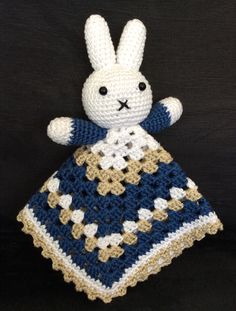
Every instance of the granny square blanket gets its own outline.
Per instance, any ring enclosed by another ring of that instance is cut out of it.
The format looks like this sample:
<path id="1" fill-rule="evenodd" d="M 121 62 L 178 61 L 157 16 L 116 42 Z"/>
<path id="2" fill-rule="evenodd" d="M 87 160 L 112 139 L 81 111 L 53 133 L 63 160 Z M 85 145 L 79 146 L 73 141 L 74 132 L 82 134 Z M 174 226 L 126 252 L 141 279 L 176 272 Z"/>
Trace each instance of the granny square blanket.
<path id="1" fill-rule="evenodd" d="M 150 274 L 157 273 L 163 266 L 167 265 L 186 248 L 192 246 L 194 241 L 202 239 L 206 233 L 215 234 L 222 226 L 207 200 L 202 196 L 194 182 L 188 178 L 181 168 L 172 158 L 152 137 L 147 134 L 140 135 L 142 128 L 136 127 L 128 130 L 112 133 L 113 135 L 89 148 L 85 147 L 79 148 L 45 183 L 42 187 L 29 201 L 27 206 L 20 212 L 18 219 L 24 223 L 24 231 L 32 235 L 36 246 L 42 247 L 44 257 L 52 259 L 54 269 L 62 270 L 65 280 L 74 282 L 77 290 L 84 290 L 91 299 L 98 297 L 108 303 L 112 297 L 125 294 L 127 286 L 133 286 L 139 281 L 145 280 Z M 123 169 L 114 168 L 117 162 L 112 163 L 112 168 L 102 169 L 102 163 L 114 148 L 115 143 L 117 153 L 124 152 L 124 158 L 127 164 Z"/>

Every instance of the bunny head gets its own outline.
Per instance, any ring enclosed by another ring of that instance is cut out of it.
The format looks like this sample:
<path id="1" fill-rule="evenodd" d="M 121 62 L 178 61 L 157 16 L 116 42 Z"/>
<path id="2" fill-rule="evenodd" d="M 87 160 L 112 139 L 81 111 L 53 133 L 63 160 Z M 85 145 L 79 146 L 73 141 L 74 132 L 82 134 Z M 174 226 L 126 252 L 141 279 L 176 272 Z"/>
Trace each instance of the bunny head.
<path id="1" fill-rule="evenodd" d="M 85 26 L 85 37 L 89 58 L 94 71 L 85 82 L 82 91 L 82 100 L 85 111 L 90 120 L 102 127 L 107 128 L 113 128 L 126 127 L 138 124 L 146 118 L 150 111 L 152 103 L 152 92 L 149 83 L 139 70 L 143 58 L 143 54 L 146 36 L 146 29 L 142 22 L 136 19 L 129 21 L 124 28 L 117 51 L 117 53 L 115 53 L 108 26 L 104 18 L 98 15 L 92 15 L 87 20 Z"/>

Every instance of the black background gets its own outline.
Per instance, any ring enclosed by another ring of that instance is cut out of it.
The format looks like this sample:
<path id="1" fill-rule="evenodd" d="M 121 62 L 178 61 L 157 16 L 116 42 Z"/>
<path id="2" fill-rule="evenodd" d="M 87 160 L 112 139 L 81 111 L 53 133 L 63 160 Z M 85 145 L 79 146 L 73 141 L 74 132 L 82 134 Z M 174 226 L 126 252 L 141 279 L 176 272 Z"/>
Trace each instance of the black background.
<path id="1" fill-rule="evenodd" d="M 235 125 L 236 119 L 235 64 L 236 6 L 235 1 L 199 0 L 162 1 L 140 0 L 131 1 L 31 0 L 0 0 L 0 60 L 1 89 L 0 111 L 1 189 L 0 193 L 1 215 L 1 310 L 126 310 L 144 311 L 161 310 L 198 310 L 231 311 L 236 310 L 236 225 L 235 183 L 236 167 Z M 212 237 L 208 237 L 187 251 L 159 274 L 129 290 L 125 297 L 116 299 L 109 305 L 104 305 L 101 301 L 89 302 L 84 293 L 76 293 L 72 284 L 64 283 L 61 274 L 52 270 L 50 261 L 40 257 L 40 250 L 33 248 L 31 238 L 20 233 L 21 225 L 16 222 L 16 215 L 30 197 L 47 178 L 70 155 L 74 148 L 60 146 L 47 139 L 46 128 L 50 120 L 57 116 L 85 117 L 81 103 L 81 91 L 84 80 L 92 70 L 87 57 L 83 35 L 83 29 L 86 18 L 95 13 L 103 15 L 109 23 L 114 43 L 117 45 L 123 26 L 130 18 L 139 18 L 147 25 L 148 34 L 143 64 L 141 70 L 151 83 L 155 99 L 173 96 L 180 98 L 184 107 L 184 114 L 177 124 L 156 136 L 166 149 L 171 152 L 193 180 L 198 183 L 200 189 L 211 202 L 225 226 L 224 232 Z"/>

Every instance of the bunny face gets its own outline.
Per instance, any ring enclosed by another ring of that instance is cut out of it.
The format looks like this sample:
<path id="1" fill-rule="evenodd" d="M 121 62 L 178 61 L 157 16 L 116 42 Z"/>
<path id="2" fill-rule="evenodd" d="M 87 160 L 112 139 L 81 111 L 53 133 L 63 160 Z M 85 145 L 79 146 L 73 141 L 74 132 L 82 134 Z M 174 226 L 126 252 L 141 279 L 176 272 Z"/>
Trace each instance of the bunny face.
<path id="1" fill-rule="evenodd" d="M 105 20 L 100 15 L 92 15 L 87 20 L 85 26 L 85 38 L 90 61 L 95 71 L 90 75 L 84 84 L 82 95 L 82 100 L 85 111 L 89 118 L 95 123 L 102 127 L 108 128 L 119 127 L 126 127 L 138 124 L 146 118 L 150 111 L 152 103 L 152 95 L 151 88 L 145 77 L 141 74 L 139 70 L 143 57 L 144 46 L 146 37 L 146 29 L 142 22 L 136 19 L 129 21 L 124 28 L 116 53 L 111 39 L 109 29 Z"/>
<path id="2" fill-rule="evenodd" d="M 93 72 L 86 81 L 83 88 L 82 97 L 83 105 L 86 113 L 91 120 L 99 126 L 107 128 L 127 126 L 131 126 L 139 123 L 146 118 L 150 111 L 152 103 L 152 93 L 151 88 L 147 80 L 140 72 L 124 68 L 120 65 L 116 64 L 110 68 Z"/>

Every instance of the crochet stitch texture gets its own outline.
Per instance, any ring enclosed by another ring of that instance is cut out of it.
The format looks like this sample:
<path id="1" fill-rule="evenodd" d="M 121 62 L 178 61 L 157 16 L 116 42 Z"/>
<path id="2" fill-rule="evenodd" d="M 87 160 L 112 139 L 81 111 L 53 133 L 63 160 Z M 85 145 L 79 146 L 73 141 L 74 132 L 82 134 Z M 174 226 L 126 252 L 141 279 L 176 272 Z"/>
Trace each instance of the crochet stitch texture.
<path id="1" fill-rule="evenodd" d="M 172 157 L 149 133 L 156 133 L 176 122 L 182 114 L 182 105 L 178 99 L 170 97 L 152 105 L 152 92 L 149 83 L 139 70 L 142 61 L 146 35 L 146 29 L 142 22 L 136 19 L 128 22 L 123 31 L 116 54 L 112 43 L 107 23 L 100 15 L 91 15 L 85 24 L 85 37 L 89 58 L 94 71 L 85 82 L 82 94 L 82 102 L 90 121 L 63 117 L 52 120 L 48 127 L 48 136 L 55 142 L 66 145 L 81 145 L 42 186 L 31 198 L 16 218 L 23 223 L 23 231 L 32 235 L 35 247 L 42 247 L 42 255 L 52 260 L 53 269 L 62 271 L 66 282 L 73 281 L 78 291 L 85 291 L 91 300 L 99 298 L 108 303 L 115 297 L 125 295 L 128 286 L 134 286 L 137 282 L 146 280 L 150 274 L 158 273 L 162 267 L 170 264 L 173 258 L 181 254 L 184 249 L 192 246 L 194 241 L 200 240 L 207 234 L 213 234 L 224 228 L 211 206 L 199 191 L 197 186 L 185 173 Z"/>

